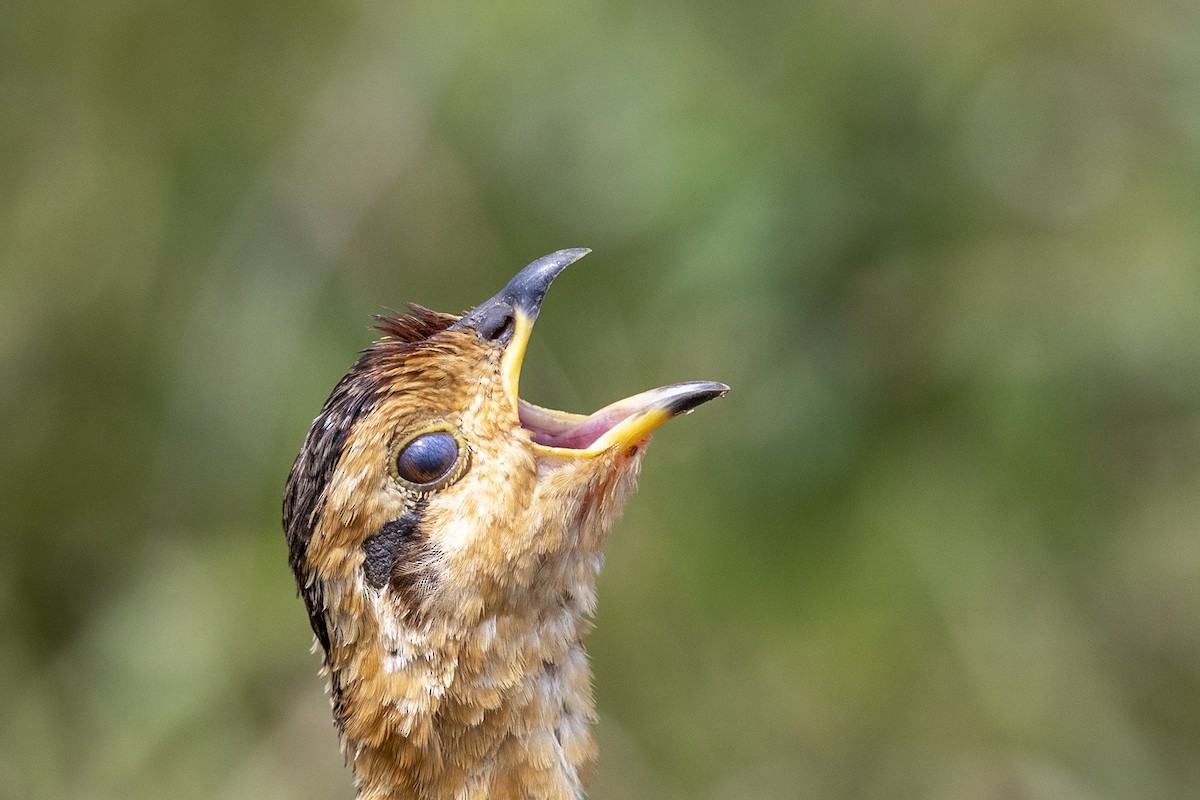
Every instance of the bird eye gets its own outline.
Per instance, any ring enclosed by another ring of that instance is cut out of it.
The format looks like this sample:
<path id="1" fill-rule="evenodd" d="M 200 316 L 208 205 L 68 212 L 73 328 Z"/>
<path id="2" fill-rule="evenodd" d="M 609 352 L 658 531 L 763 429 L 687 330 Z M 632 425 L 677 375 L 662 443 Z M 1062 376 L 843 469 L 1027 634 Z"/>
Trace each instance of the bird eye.
<path id="1" fill-rule="evenodd" d="M 420 489 L 437 488 L 433 486 L 450 474 L 458 460 L 459 452 L 459 443 L 451 433 L 444 431 L 436 431 L 417 436 L 405 444 L 396 456 L 395 464 L 396 476 Z"/>

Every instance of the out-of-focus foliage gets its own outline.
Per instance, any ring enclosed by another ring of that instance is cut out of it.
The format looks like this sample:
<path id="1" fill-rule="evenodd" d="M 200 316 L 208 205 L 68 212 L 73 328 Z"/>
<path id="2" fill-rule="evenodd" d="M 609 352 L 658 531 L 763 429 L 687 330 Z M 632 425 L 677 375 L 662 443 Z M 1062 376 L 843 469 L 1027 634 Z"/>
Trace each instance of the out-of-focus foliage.
<path id="1" fill-rule="evenodd" d="M 21 798 L 350 798 L 350 775 L 342 765 L 277 521 L 281 484 L 311 418 L 368 334 L 369 314 L 410 301 L 458 311 L 489 295 L 523 263 L 562 246 L 596 249 L 554 287 L 535 338 L 522 391 L 534 401 L 582 409 L 674 379 L 724 379 L 735 392 L 657 434 L 637 496 L 610 543 L 593 651 L 602 721 L 597 798 L 872 798 L 1110 800 L 1200 797 L 1200 10 L 1195 2 L 599 3 L 70 2 L 10 0 L 0 7 L 0 797 Z"/>

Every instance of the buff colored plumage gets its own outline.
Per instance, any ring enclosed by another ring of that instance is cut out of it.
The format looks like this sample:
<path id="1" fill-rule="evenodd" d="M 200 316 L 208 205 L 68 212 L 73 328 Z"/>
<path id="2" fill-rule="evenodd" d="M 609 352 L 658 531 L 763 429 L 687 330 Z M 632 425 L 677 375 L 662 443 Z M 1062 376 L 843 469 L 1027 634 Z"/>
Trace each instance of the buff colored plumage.
<path id="1" fill-rule="evenodd" d="M 587 250 L 552 253 L 521 271 L 500 293 L 460 318 L 414 307 L 411 314 L 379 321 L 383 338 L 369 348 L 334 390 L 313 425 L 289 477 L 284 502 L 284 524 L 294 569 L 324 661 L 337 724 L 363 800 L 469 798 L 552 800 L 581 798 L 596 759 L 590 673 L 582 641 L 589 631 L 604 538 L 634 489 L 649 430 L 728 389 L 717 383 L 678 384 L 638 395 L 586 417 L 538 408 L 517 399 L 520 359 L 546 289 L 557 274 Z"/>

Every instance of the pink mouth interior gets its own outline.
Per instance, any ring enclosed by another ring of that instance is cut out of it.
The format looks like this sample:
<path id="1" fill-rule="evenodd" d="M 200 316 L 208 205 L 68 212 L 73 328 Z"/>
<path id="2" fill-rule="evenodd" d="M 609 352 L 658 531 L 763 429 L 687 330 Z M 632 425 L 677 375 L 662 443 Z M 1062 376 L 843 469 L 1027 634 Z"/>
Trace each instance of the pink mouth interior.
<path id="1" fill-rule="evenodd" d="M 586 450 L 606 433 L 637 411 L 637 407 L 620 401 L 599 410 L 587 417 L 550 411 L 522 400 L 518 403 L 520 425 L 529 431 L 534 442 L 543 446 L 576 450 Z"/>

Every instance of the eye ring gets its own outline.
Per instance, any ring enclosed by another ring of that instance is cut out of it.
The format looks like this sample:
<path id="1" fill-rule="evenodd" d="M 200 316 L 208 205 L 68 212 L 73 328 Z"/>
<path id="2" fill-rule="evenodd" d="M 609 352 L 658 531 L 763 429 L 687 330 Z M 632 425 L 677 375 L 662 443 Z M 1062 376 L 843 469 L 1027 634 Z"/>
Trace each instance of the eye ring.
<path id="1" fill-rule="evenodd" d="M 390 471 L 392 476 L 402 487 L 421 493 L 428 493 L 443 488 L 458 479 L 464 474 L 469 463 L 469 448 L 456 430 L 444 424 L 424 429 L 410 436 L 394 449 L 390 458 Z"/>

